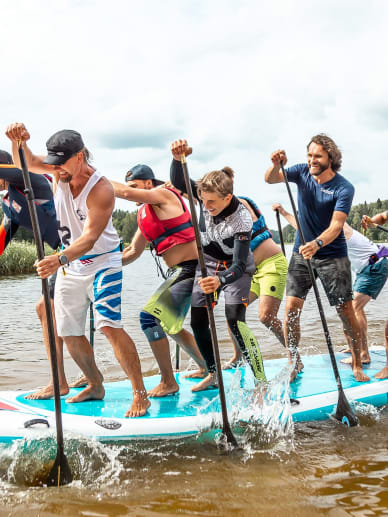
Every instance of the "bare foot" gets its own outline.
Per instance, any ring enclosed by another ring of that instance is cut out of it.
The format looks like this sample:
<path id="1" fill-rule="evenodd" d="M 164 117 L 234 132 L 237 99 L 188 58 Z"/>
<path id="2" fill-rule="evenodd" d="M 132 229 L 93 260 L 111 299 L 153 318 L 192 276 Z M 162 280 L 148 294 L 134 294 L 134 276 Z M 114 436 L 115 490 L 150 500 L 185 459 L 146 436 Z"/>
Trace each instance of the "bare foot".
<path id="1" fill-rule="evenodd" d="M 340 350 L 340 353 L 345 353 L 350 354 L 351 352 L 351 350 L 349 346 L 348 348 L 346 348 L 342 350 Z"/>
<path id="2" fill-rule="evenodd" d="M 353 374 L 357 382 L 366 382 L 370 380 L 370 378 L 365 374 L 361 368 L 359 368 L 355 367 L 354 369 L 353 367 Z"/>
<path id="3" fill-rule="evenodd" d="M 304 366 L 303 362 L 301 360 L 300 356 L 299 356 L 296 361 L 295 366 L 290 375 L 290 383 L 291 383 L 295 381 L 299 373 L 303 370 Z"/>
<path id="4" fill-rule="evenodd" d="M 102 400 L 105 394 L 105 390 L 101 383 L 101 385 L 91 386 L 87 387 L 78 394 L 72 397 L 67 398 L 66 401 L 68 403 L 75 403 L 82 402 L 88 400 Z"/>
<path id="5" fill-rule="evenodd" d="M 145 393 L 139 393 L 134 396 L 132 404 L 129 410 L 125 413 L 125 417 L 129 417 L 132 418 L 144 416 L 151 404 Z"/>
<path id="6" fill-rule="evenodd" d="M 380 372 L 376 373 L 374 377 L 378 379 L 383 379 L 388 378 L 388 364 L 387 366 L 383 368 Z"/>
<path id="7" fill-rule="evenodd" d="M 361 360 L 362 364 L 370 364 L 371 360 L 368 352 L 366 353 L 361 352 Z M 340 360 L 341 363 L 344 364 L 349 364 L 351 365 L 353 361 L 353 358 L 351 357 L 347 358 L 345 358 Z"/>
<path id="8" fill-rule="evenodd" d="M 183 377 L 185 378 L 203 378 L 207 375 L 207 371 L 205 370 L 196 370 L 196 371 L 189 373 L 188 374 Z"/>
<path id="9" fill-rule="evenodd" d="M 241 357 L 234 357 L 222 365 L 222 370 L 234 369 L 240 366 L 241 362 Z"/>
<path id="10" fill-rule="evenodd" d="M 82 376 L 77 379 L 69 384 L 69 387 L 72 388 L 82 388 L 87 386 L 88 384 L 88 382 L 85 376 Z"/>
<path id="11" fill-rule="evenodd" d="M 83 375 L 71 383 L 69 385 L 70 388 L 82 388 L 87 386 L 88 384 L 87 378 Z M 99 370 L 99 375 L 101 382 L 101 384 L 104 380 L 104 378 L 101 372 Z"/>
<path id="12" fill-rule="evenodd" d="M 194 387 L 193 387 L 191 391 L 193 392 L 197 392 L 205 390 L 209 388 L 218 388 L 218 382 L 217 378 L 216 373 L 209 373 L 204 379 L 203 381 L 199 383 Z"/>
<path id="13" fill-rule="evenodd" d="M 169 384 L 163 381 L 161 381 L 159 385 L 152 389 L 147 392 L 148 397 L 162 397 L 175 393 L 179 391 L 179 387 L 175 380 L 175 378 L 173 383 Z"/>
<path id="14" fill-rule="evenodd" d="M 35 392 L 29 395 L 25 396 L 25 399 L 32 400 L 44 400 L 49 399 L 54 397 L 54 393 L 53 386 L 54 385 L 50 384 L 43 388 L 42 388 Z M 67 384 L 65 385 L 60 386 L 60 395 L 67 395 L 69 392 L 69 387 Z"/>

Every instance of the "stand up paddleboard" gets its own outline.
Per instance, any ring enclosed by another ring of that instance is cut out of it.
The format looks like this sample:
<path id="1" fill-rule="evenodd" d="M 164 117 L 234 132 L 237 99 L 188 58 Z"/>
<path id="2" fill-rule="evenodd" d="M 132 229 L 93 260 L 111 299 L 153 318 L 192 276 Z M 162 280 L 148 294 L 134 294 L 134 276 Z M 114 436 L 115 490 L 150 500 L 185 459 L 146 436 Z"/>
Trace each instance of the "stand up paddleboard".
<path id="1" fill-rule="evenodd" d="M 210 428 L 215 420 L 220 421 L 220 410 L 217 388 L 195 393 L 190 390 L 200 380 L 194 379 L 184 379 L 183 374 L 177 372 L 176 379 L 180 388 L 179 393 L 165 397 L 151 399 L 151 407 L 143 418 L 122 418 L 131 405 L 131 386 L 129 380 L 104 384 L 106 394 L 104 400 L 67 404 L 65 399 L 76 394 L 80 389 L 71 389 L 69 395 L 62 397 L 62 415 L 64 432 L 82 436 L 105 442 L 117 442 L 135 439 L 173 438 L 197 434 Z M 303 356 L 304 370 L 290 387 L 289 396 L 292 400 L 290 411 L 293 420 L 301 422 L 328 419 L 333 412 L 338 400 L 338 393 L 328 354 L 311 356 Z M 17 439 L 26 438 L 30 439 L 41 438 L 55 429 L 54 400 L 26 400 L 25 396 L 32 392 L 4 391 L 0 393 L 0 442 L 9 443 Z M 371 364 L 364 367 L 365 373 L 372 379 L 366 383 L 355 382 L 350 366 L 341 364 L 340 359 L 348 356 L 342 353 L 336 353 L 339 369 L 344 389 L 349 402 L 358 401 L 378 407 L 388 403 L 388 380 L 377 380 L 372 376 L 386 365 L 386 354 L 382 346 L 370 350 Z M 236 411 L 236 392 L 253 392 L 254 381 L 250 368 L 224 371 L 224 380 L 229 413 Z M 287 359 L 265 360 L 265 371 L 269 380 L 274 379 L 283 369 L 286 376 Z M 151 389 L 160 382 L 160 376 L 151 376 L 144 378 L 146 389 Z M 252 417 L 242 408 L 243 421 Z"/>

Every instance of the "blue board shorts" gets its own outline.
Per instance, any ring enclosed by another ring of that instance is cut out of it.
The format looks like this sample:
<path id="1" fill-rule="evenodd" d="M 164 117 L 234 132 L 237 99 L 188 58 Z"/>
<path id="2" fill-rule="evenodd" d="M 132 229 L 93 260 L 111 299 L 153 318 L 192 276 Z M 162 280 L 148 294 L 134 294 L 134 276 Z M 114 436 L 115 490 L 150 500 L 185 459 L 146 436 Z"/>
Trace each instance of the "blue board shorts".
<path id="1" fill-rule="evenodd" d="M 361 272 L 357 274 L 353 286 L 353 291 L 368 295 L 375 300 L 384 286 L 388 276 L 388 260 L 384 257 L 375 264 L 367 265 Z"/>

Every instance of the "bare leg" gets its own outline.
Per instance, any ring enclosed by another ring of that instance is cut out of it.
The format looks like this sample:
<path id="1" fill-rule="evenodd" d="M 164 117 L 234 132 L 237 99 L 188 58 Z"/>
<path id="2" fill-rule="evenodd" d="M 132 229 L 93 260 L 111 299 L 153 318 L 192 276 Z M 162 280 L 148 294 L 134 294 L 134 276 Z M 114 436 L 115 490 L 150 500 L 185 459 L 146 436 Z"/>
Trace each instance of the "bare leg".
<path id="1" fill-rule="evenodd" d="M 290 382 L 293 382 L 304 366 L 297 348 L 300 340 L 300 316 L 304 304 L 304 300 L 300 298 L 289 296 L 286 297 L 286 305 L 284 329 L 285 342 L 289 352 L 289 363 L 293 365 L 293 370 L 290 377 Z"/>
<path id="2" fill-rule="evenodd" d="M 161 375 L 161 382 L 154 388 L 148 391 L 148 397 L 163 397 L 175 393 L 179 391 L 179 387 L 175 379 L 172 367 L 171 360 L 169 343 L 167 337 L 159 340 L 150 342 L 150 345 L 159 367 Z"/>
<path id="3" fill-rule="evenodd" d="M 352 347 L 352 368 L 355 379 L 359 382 L 365 382 L 371 379 L 363 373 L 360 351 L 361 353 L 361 333 L 359 324 L 354 311 L 352 301 L 349 301 L 335 308 L 337 311 L 342 321 L 345 335 L 348 335 L 351 341 Z"/>
<path id="4" fill-rule="evenodd" d="M 242 359 L 242 354 L 240 348 L 236 343 L 234 339 L 233 335 L 229 327 L 229 325 L 227 325 L 228 333 L 233 345 L 233 354 L 232 358 L 222 365 L 222 369 L 225 370 L 229 369 L 236 368 Z"/>
<path id="5" fill-rule="evenodd" d="M 124 416 L 129 417 L 139 417 L 145 415 L 150 405 L 143 381 L 139 357 L 134 342 L 126 332 L 122 329 L 105 326 L 101 329 L 112 345 L 116 358 L 132 383 L 133 395 L 133 401 L 131 406 Z"/>
<path id="6" fill-rule="evenodd" d="M 386 366 L 379 372 L 375 374 L 375 378 L 382 379 L 388 378 L 388 321 L 387 319 L 385 326 L 385 346 L 386 350 L 387 362 Z"/>
<path id="7" fill-rule="evenodd" d="M 186 330 L 182 329 L 178 334 L 170 335 L 178 345 L 182 347 L 185 352 L 198 364 L 199 370 L 185 376 L 187 378 L 202 378 L 206 375 L 207 371 L 206 364 L 200 352 L 196 342 L 194 336 Z"/>
<path id="8" fill-rule="evenodd" d="M 88 385 L 85 389 L 75 396 L 67 398 L 66 402 L 70 403 L 81 402 L 86 400 L 95 399 L 100 400 L 104 398 L 105 391 L 102 384 L 101 375 L 97 367 L 95 362 L 93 350 L 86 336 L 65 336 L 64 340 L 69 351 L 72 357 L 84 374 L 87 380 Z"/>
<path id="9" fill-rule="evenodd" d="M 367 320 L 366 315 L 364 309 L 367 304 L 371 299 L 371 297 L 363 293 L 355 292 L 353 302 L 352 302 L 356 317 L 360 327 L 361 351 L 361 360 L 363 364 L 370 364 L 370 357 L 368 349 L 367 334 Z M 349 350 L 344 351 L 350 353 L 352 344 L 351 337 L 345 333 L 349 346 Z M 343 363 L 348 364 L 352 364 L 352 358 L 340 360 Z"/>
<path id="10" fill-rule="evenodd" d="M 283 327 L 281 322 L 277 316 L 281 302 L 279 299 L 272 296 L 266 295 L 261 295 L 259 301 L 259 316 L 260 322 L 264 324 L 275 336 L 281 344 L 282 346 L 286 347 L 284 336 Z"/>
<path id="11" fill-rule="evenodd" d="M 52 299 L 51 301 L 51 306 L 53 317 L 54 330 L 56 349 L 60 394 L 65 395 L 69 392 L 69 388 L 64 371 L 63 350 L 63 340 L 57 334 L 56 330 L 54 304 Z M 46 313 L 43 295 L 39 300 L 36 306 L 36 311 L 41 323 L 45 347 L 48 358 L 50 359 L 50 349 Z M 48 399 L 54 396 L 52 377 L 52 375 L 49 384 L 45 387 L 25 397 L 27 399 Z"/>

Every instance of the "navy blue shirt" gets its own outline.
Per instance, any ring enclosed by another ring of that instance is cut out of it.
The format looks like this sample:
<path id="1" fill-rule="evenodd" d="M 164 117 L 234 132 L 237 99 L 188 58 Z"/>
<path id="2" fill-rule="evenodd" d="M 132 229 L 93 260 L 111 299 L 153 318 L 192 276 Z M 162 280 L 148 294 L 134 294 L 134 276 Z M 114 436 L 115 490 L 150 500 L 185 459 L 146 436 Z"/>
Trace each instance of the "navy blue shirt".
<path id="1" fill-rule="evenodd" d="M 329 227 L 334 211 L 340 211 L 348 214 L 350 210 L 354 194 L 354 188 L 351 183 L 338 173 L 328 182 L 321 184 L 317 183 L 311 174 L 307 164 L 298 164 L 286 169 L 288 181 L 298 184 L 298 207 L 300 223 L 306 242 L 314 240 L 324 231 Z M 342 230 L 340 235 L 331 243 L 318 250 L 314 257 L 343 257 L 347 256 L 347 247 L 345 237 Z M 294 251 L 299 252 L 300 241 L 299 232 L 297 232 Z"/>

